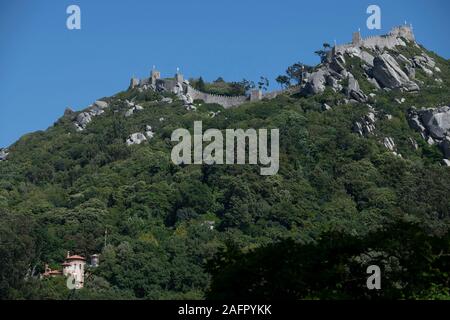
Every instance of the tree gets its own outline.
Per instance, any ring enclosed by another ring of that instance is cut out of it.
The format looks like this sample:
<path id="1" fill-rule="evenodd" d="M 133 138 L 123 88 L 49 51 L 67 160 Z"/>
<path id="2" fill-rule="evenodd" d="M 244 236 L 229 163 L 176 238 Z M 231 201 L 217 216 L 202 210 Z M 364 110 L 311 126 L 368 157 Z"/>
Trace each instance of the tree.
<path id="1" fill-rule="evenodd" d="M 224 83 L 225 81 L 222 77 L 218 77 L 217 79 L 212 82 L 216 83 Z"/>
<path id="2" fill-rule="evenodd" d="M 206 298 L 223 300 L 230 299 L 292 300 L 307 299 L 410 299 L 433 295 L 449 298 L 447 269 L 449 265 L 448 255 L 450 251 L 449 240 L 450 233 L 440 236 L 431 236 L 424 231 L 420 225 L 402 221 L 398 221 L 364 237 L 349 235 L 337 231 L 324 233 L 313 243 L 299 243 L 289 239 L 274 243 L 248 251 L 241 250 L 236 243 L 230 243 L 207 263 L 207 269 L 213 275 L 210 289 Z M 366 268 L 372 265 L 380 266 L 383 286 L 382 290 L 368 290 L 366 285 L 368 276 Z"/>
<path id="3" fill-rule="evenodd" d="M 205 83 L 202 77 L 200 77 L 196 83 L 196 89 L 201 90 L 199 91 L 204 91 L 205 89 Z"/>
<path id="4" fill-rule="evenodd" d="M 261 90 L 267 91 L 269 84 L 269 80 L 265 77 L 261 76 L 260 79 L 260 81 L 258 81 L 258 88 Z"/>
<path id="5" fill-rule="evenodd" d="M 303 62 L 297 62 L 287 68 L 286 73 L 290 81 L 294 81 L 298 83 L 296 84 L 301 84 L 303 80 L 305 73 L 308 72 L 312 71 L 312 67 L 302 63 Z"/>
<path id="6" fill-rule="evenodd" d="M 331 49 L 331 47 L 328 43 L 324 43 L 323 46 L 324 47 L 320 50 L 315 51 L 315 55 L 316 54 L 319 56 L 322 63 L 326 61 L 329 53 Z"/>
<path id="7" fill-rule="evenodd" d="M 281 75 L 276 78 L 276 82 L 278 82 L 282 88 L 286 88 L 290 86 L 290 80 L 288 76 L 284 75 Z"/>
<path id="8" fill-rule="evenodd" d="M 246 92 L 250 90 L 255 88 L 255 83 L 252 81 L 250 81 L 244 78 L 240 83 L 242 87 L 243 87 Z"/>

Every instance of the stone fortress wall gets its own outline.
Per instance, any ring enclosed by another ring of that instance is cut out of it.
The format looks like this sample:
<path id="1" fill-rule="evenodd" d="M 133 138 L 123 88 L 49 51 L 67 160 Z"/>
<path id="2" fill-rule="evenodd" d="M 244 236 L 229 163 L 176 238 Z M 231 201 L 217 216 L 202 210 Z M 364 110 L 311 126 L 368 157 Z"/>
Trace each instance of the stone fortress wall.
<path id="1" fill-rule="evenodd" d="M 258 101 L 264 99 L 272 99 L 283 93 L 287 93 L 292 94 L 299 90 L 301 86 L 293 86 L 286 89 L 273 91 L 265 93 L 258 89 L 254 90 L 247 95 L 237 96 L 229 96 L 212 94 L 200 91 L 191 86 L 186 80 L 185 82 L 183 75 L 177 71 L 174 78 L 160 78 L 160 72 L 153 69 L 149 78 L 139 79 L 133 77 L 130 82 L 130 88 L 142 87 L 146 88 L 150 87 L 156 90 L 163 90 L 171 92 L 178 92 L 182 88 L 184 94 L 188 95 L 193 100 L 202 100 L 206 103 L 216 103 L 221 105 L 225 108 L 229 108 L 237 106 L 249 101 Z"/>
<path id="2" fill-rule="evenodd" d="M 186 93 L 190 95 L 192 99 L 197 100 L 197 99 L 202 100 L 206 103 L 216 103 L 221 105 L 225 108 L 228 108 L 241 105 L 242 104 L 249 100 L 249 96 L 228 96 L 211 94 L 202 92 L 196 89 L 189 85 L 187 85 Z"/>
<path id="3" fill-rule="evenodd" d="M 415 39 L 413 31 L 412 26 L 408 25 L 393 27 L 390 32 L 386 35 L 376 36 L 370 36 L 362 38 L 359 31 L 353 34 L 352 42 L 346 44 L 340 45 L 336 45 L 334 49 L 335 52 L 343 52 L 349 49 L 356 47 L 364 47 L 372 49 L 377 49 L 392 48 L 398 45 L 405 45 L 404 41 L 401 38 L 411 41 L 415 41 Z"/>
<path id="4" fill-rule="evenodd" d="M 173 92 L 178 92 L 182 90 L 194 100 L 202 100 L 206 103 L 216 103 L 221 105 L 225 108 L 229 108 L 238 106 L 248 101 L 258 101 L 264 99 L 272 99 L 283 93 L 292 94 L 297 92 L 301 89 L 299 85 L 280 90 L 263 93 L 259 90 L 254 90 L 247 95 L 243 96 L 230 96 L 218 95 L 202 92 L 190 86 L 188 82 L 184 80 L 183 75 L 177 71 L 174 78 L 161 79 L 160 72 L 153 68 L 149 78 L 141 79 L 132 78 L 130 84 L 130 88 L 141 87 L 146 87 Z M 387 48 L 392 48 L 398 45 L 405 45 L 403 38 L 410 41 L 415 41 L 412 26 L 405 25 L 392 28 L 387 35 L 362 37 L 359 31 L 354 33 L 352 39 L 351 43 L 334 46 L 330 54 L 333 55 L 339 52 L 343 53 L 347 51 L 358 50 L 354 48 L 359 48 L 364 47 L 376 50 Z M 374 59 L 371 56 L 369 60 Z"/>

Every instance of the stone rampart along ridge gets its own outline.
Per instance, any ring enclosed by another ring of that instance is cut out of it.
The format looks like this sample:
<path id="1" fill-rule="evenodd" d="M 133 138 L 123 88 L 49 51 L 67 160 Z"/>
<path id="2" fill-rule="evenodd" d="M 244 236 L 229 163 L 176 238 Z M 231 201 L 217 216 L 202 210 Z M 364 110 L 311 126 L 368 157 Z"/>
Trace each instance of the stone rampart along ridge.
<path id="1" fill-rule="evenodd" d="M 353 35 L 353 39 L 351 43 L 340 45 L 335 46 L 335 52 L 342 52 L 354 47 L 364 47 L 372 49 L 391 49 L 399 45 L 406 45 L 403 39 L 410 41 L 415 41 L 414 33 L 411 26 L 405 25 L 392 28 L 390 32 L 386 35 L 376 36 L 370 36 L 362 38 L 359 32 L 358 32 Z"/>
<path id="2" fill-rule="evenodd" d="M 263 94 L 259 91 L 255 90 L 248 95 L 240 96 L 230 96 L 218 95 L 202 92 L 190 86 L 188 82 L 184 80 L 183 75 L 177 71 L 175 77 L 171 78 L 162 79 L 159 71 L 153 68 L 149 78 L 141 79 L 132 78 L 130 82 L 130 88 L 139 88 L 139 90 L 151 88 L 155 90 L 167 91 L 185 94 L 193 100 L 202 100 L 208 103 L 216 103 L 221 105 L 225 108 L 229 108 L 241 105 L 247 101 L 257 101 L 263 99 L 272 99 L 283 93 L 290 94 L 300 91 L 301 86 L 294 86 L 286 89 L 270 92 Z M 410 41 L 416 41 L 411 26 L 404 25 L 404 26 L 395 27 L 386 35 L 362 38 L 360 32 L 354 32 L 351 43 L 340 45 L 336 45 L 330 53 L 330 60 L 340 54 L 349 53 L 361 57 L 370 67 L 374 67 L 374 56 L 360 49 L 363 47 L 376 51 L 384 49 L 391 49 L 399 45 L 406 46 L 405 40 Z M 340 90 L 336 80 L 320 70 L 310 75 L 309 81 L 306 85 L 307 92 L 318 93 L 325 89 L 325 85 L 331 83 L 334 89 Z M 358 94 L 358 100 L 365 100 L 363 95 Z M 344 66 L 336 72 L 344 72 Z M 417 90 L 416 86 L 410 85 L 413 90 Z"/>
<path id="3" fill-rule="evenodd" d="M 202 100 L 206 103 L 216 103 L 221 105 L 225 108 L 228 108 L 240 105 L 247 101 L 249 99 L 248 96 L 227 96 L 211 94 L 202 92 L 196 89 L 189 85 L 187 85 L 187 92 L 191 97 L 192 99 L 197 100 Z"/>

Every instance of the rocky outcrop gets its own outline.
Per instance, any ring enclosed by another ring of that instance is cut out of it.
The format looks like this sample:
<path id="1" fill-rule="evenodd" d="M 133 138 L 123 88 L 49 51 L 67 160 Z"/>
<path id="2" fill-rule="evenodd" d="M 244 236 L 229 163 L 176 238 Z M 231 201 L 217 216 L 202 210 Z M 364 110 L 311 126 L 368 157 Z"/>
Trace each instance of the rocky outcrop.
<path id="1" fill-rule="evenodd" d="M 339 52 L 332 57 L 330 65 L 330 68 L 335 71 L 335 72 L 340 73 L 345 70 L 346 70 L 345 66 L 346 62 L 344 56 L 341 52 Z"/>
<path id="2" fill-rule="evenodd" d="M 145 108 L 141 107 L 143 106 L 137 105 L 133 102 L 126 100 L 126 103 L 129 108 L 126 112 L 125 115 L 125 117 L 128 117 L 132 115 L 137 111 L 143 110 Z"/>
<path id="3" fill-rule="evenodd" d="M 149 125 L 146 126 L 146 130 L 145 134 L 149 140 L 150 139 L 153 138 L 155 133 L 153 131 L 152 127 Z"/>
<path id="4" fill-rule="evenodd" d="M 418 86 L 415 82 L 411 81 L 405 72 L 401 68 L 397 62 L 392 56 L 387 53 L 383 53 L 383 54 L 374 58 L 374 65 L 372 69 L 372 75 L 383 87 L 391 89 L 402 89 L 406 91 L 415 91 L 420 90 Z"/>
<path id="5" fill-rule="evenodd" d="M 130 136 L 126 141 L 126 143 L 128 146 L 133 145 L 138 145 L 147 140 L 146 136 L 142 133 L 138 132 L 139 133 L 134 133 L 130 135 Z"/>
<path id="6" fill-rule="evenodd" d="M 97 100 L 99 101 L 95 101 L 93 105 L 89 106 L 86 110 L 77 115 L 77 116 L 74 122 L 77 131 L 82 131 L 87 128 L 86 127 L 92 120 L 93 117 L 98 116 L 104 113 L 104 109 L 108 108 L 108 103 L 103 101 Z"/>
<path id="7" fill-rule="evenodd" d="M 361 120 L 355 122 L 353 126 L 353 131 L 363 137 L 367 137 L 371 135 L 375 135 L 375 129 L 376 129 L 375 125 L 377 120 L 376 116 L 375 111 L 372 106 L 369 105 L 369 112 L 365 116 L 361 118 Z M 385 137 L 379 140 L 379 141 L 384 147 L 390 151 L 395 155 L 401 157 L 401 154 L 397 153 L 397 148 L 393 138 L 391 137 Z"/>
<path id="8" fill-rule="evenodd" d="M 97 108 L 103 109 L 107 108 L 109 106 L 107 102 L 99 100 L 97 100 L 96 102 L 95 100 L 94 106 L 99 107 Z"/>
<path id="9" fill-rule="evenodd" d="M 421 120 L 431 136 L 436 139 L 442 139 L 446 136 L 450 134 L 450 107 L 445 106 L 440 108 L 432 109 L 422 110 L 418 112 Z"/>
<path id="10" fill-rule="evenodd" d="M 0 161 L 4 161 L 8 159 L 7 158 L 9 154 L 8 150 L 3 148 L 0 148 Z"/>
<path id="11" fill-rule="evenodd" d="M 87 124 L 88 124 L 92 121 L 92 117 L 90 112 L 83 112 L 79 114 L 78 115 L 76 118 L 75 125 L 77 131 L 82 131 L 86 128 Z"/>
<path id="12" fill-rule="evenodd" d="M 436 68 L 436 64 L 434 60 L 426 54 L 422 53 L 423 54 L 413 57 L 413 61 L 416 67 L 422 69 L 427 76 L 431 77 L 434 75 L 434 71 L 440 72 L 440 68 Z"/>
<path id="13" fill-rule="evenodd" d="M 325 85 L 326 81 L 325 76 L 329 74 L 323 69 L 319 69 L 308 76 L 308 79 L 303 91 L 307 94 L 310 95 L 322 93 L 325 89 Z"/>
<path id="14" fill-rule="evenodd" d="M 348 87 L 347 89 L 349 98 L 352 98 L 357 101 L 363 103 L 367 101 L 367 97 L 362 91 L 359 86 L 359 82 L 355 79 L 353 75 L 349 74 L 348 81 Z"/>
<path id="15" fill-rule="evenodd" d="M 354 67 L 359 68 L 362 72 L 358 72 L 376 89 L 384 89 L 388 90 L 399 89 L 403 91 L 412 92 L 420 90 L 419 85 L 414 81 L 416 73 L 416 68 L 420 68 L 426 72 L 436 69 L 434 60 L 424 53 L 411 59 L 395 51 L 396 46 L 405 46 L 413 44 L 407 44 L 401 39 L 396 37 L 397 34 L 390 34 L 388 44 L 382 45 L 386 39 L 382 37 L 371 38 L 366 41 L 336 47 L 330 52 L 326 60 L 322 62 L 319 68 L 313 72 L 305 75 L 305 84 L 301 92 L 307 95 L 319 94 L 325 91 L 326 87 L 330 87 L 336 92 L 343 92 L 350 101 L 367 102 L 367 95 L 369 92 L 364 93 L 359 86 L 358 80 L 352 74 Z M 356 58 L 360 60 L 359 64 L 349 69 L 349 59 L 354 59 Z M 390 49 L 389 53 L 383 50 L 386 49 Z"/>
<path id="16" fill-rule="evenodd" d="M 419 132 L 424 139 L 431 145 L 437 144 L 442 151 L 445 158 L 450 159 L 450 106 L 442 106 L 444 107 L 431 108 L 418 110 L 414 108 L 409 111 L 408 118 L 409 125 L 414 129 Z"/>
<path id="17" fill-rule="evenodd" d="M 362 136 L 367 136 L 373 134 L 375 130 L 375 127 L 376 117 L 374 112 L 372 108 L 367 115 L 363 117 L 360 121 L 355 122 L 352 130 Z"/>
<path id="18" fill-rule="evenodd" d="M 183 103 L 185 107 L 188 106 L 192 105 L 194 100 L 193 99 L 189 93 L 185 93 L 187 94 L 181 94 L 180 97 L 183 102 Z"/>
<path id="19" fill-rule="evenodd" d="M 394 142 L 393 138 L 389 137 L 385 137 L 383 140 L 383 144 L 386 148 L 392 152 L 395 152 L 396 148 L 395 142 Z"/>
<path id="20" fill-rule="evenodd" d="M 127 146 L 134 145 L 138 145 L 148 140 L 153 138 L 155 133 L 153 131 L 151 126 L 146 124 L 145 133 L 138 132 L 136 133 L 131 134 L 127 140 L 126 141 Z"/>
<path id="21" fill-rule="evenodd" d="M 165 97 L 163 98 L 162 98 L 161 102 L 171 104 L 173 101 L 173 99 L 169 97 Z"/>
<path id="22" fill-rule="evenodd" d="M 70 117 L 74 115 L 75 113 L 75 112 L 72 108 L 68 107 L 67 107 L 64 112 L 64 116 L 66 117 Z"/>
<path id="23" fill-rule="evenodd" d="M 450 137 L 448 136 L 446 136 L 440 143 L 440 145 L 439 145 L 446 159 L 450 159 Z"/>

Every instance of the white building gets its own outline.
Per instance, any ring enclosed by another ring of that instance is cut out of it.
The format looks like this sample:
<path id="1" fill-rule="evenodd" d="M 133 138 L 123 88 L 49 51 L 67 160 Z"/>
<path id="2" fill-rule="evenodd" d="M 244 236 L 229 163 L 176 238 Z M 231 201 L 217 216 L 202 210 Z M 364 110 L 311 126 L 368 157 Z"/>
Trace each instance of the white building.
<path id="1" fill-rule="evenodd" d="M 84 257 L 77 255 L 70 255 L 70 252 L 67 252 L 67 256 L 64 263 L 62 263 L 63 271 L 63 275 L 67 277 L 69 276 L 73 276 L 75 280 L 75 282 L 79 288 L 82 288 L 84 284 L 84 279 L 86 260 Z"/>

